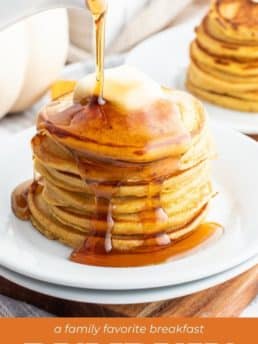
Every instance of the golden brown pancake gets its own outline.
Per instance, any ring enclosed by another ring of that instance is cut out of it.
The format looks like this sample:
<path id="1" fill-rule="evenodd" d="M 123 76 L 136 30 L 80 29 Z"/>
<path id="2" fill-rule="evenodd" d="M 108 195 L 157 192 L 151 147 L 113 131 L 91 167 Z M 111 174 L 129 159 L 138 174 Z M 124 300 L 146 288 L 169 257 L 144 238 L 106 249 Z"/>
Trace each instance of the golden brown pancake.
<path id="1" fill-rule="evenodd" d="M 214 36 L 219 39 L 225 40 L 225 36 L 230 42 L 238 42 L 252 45 L 258 43 L 258 7 L 256 1 L 248 0 L 219 0 L 212 3 L 210 16 L 211 20 L 210 30 L 213 35 Z"/>
<path id="2" fill-rule="evenodd" d="M 51 103 L 40 111 L 37 122 L 37 133 L 31 141 L 35 168 L 40 177 L 28 190 L 28 201 L 31 222 L 44 235 L 77 249 L 94 236 L 102 239 L 106 249 L 111 248 L 123 252 L 131 251 L 136 248 L 143 250 L 159 245 L 167 245 L 174 240 L 178 240 L 193 232 L 204 220 L 208 210 L 209 203 L 214 194 L 211 184 L 210 169 L 210 161 L 215 155 L 204 109 L 200 102 L 190 95 L 183 92 L 164 89 L 146 77 L 131 69 L 128 76 L 127 66 L 107 72 L 104 93 L 106 103 L 99 105 L 94 99 L 86 97 L 91 85 L 89 77 L 79 83 L 73 95 Z"/>
<path id="3" fill-rule="evenodd" d="M 35 193 L 29 193 L 28 201 L 31 211 L 31 222 L 41 233 L 51 240 L 57 240 L 65 244 L 74 248 L 77 248 L 81 246 L 85 240 L 87 232 L 78 230 L 73 226 L 68 226 L 53 216 L 49 210 L 49 206 L 41 195 L 42 189 L 39 185 Z M 113 235 L 112 241 L 114 249 L 123 251 L 127 251 L 137 247 L 141 247 L 144 245 L 153 245 L 153 238 L 151 237 L 132 235 L 125 236 Z M 181 237 L 183 237 L 190 232 L 194 231 L 204 220 L 207 215 L 208 205 L 206 204 L 196 215 L 191 222 L 186 224 L 183 228 L 179 228 L 176 231 L 168 232 L 168 235 L 171 240 L 177 240 Z"/>
<path id="4" fill-rule="evenodd" d="M 210 11 L 196 30 L 196 39 L 192 44 L 190 50 L 191 64 L 189 68 L 187 81 L 186 85 L 191 92 L 197 96 L 218 105 L 238 110 L 256 112 L 258 111 L 258 101 L 257 101 L 258 89 L 258 4 L 254 2 L 246 0 L 218 0 L 212 2 Z"/>

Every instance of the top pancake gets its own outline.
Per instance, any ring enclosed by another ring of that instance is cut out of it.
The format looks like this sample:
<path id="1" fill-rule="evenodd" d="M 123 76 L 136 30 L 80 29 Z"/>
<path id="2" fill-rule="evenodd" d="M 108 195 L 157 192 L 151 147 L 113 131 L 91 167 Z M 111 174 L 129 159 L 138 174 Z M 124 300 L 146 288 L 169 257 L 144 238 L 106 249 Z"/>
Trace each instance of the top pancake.
<path id="1" fill-rule="evenodd" d="M 213 22 L 212 29 L 213 34 L 219 39 L 221 36 L 221 34 L 231 40 L 238 42 L 244 41 L 252 44 L 253 43 L 258 41 L 258 3 L 254 1 L 250 0 L 218 0 L 214 1 L 213 0 L 210 16 L 211 21 Z"/>
<path id="2" fill-rule="evenodd" d="M 100 106 L 86 98 L 80 99 L 75 98 L 75 105 L 72 99 L 57 101 L 43 108 L 38 117 L 38 130 L 46 132 L 56 140 L 70 148 L 85 152 L 97 158 L 119 160 L 133 162 L 149 162 L 183 154 L 191 147 L 193 139 L 198 136 L 205 123 L 205 116 L 203 108 L 197 100 L 183 92 L 173 91 L 162 88 L 152 81 L 151 86 L 149 80 L 141 76 L 137 87 L 129 82 L 127 78 L 123 78 L 123 74 L 128 74 L 127 67 L 119 67 L 119 85 L 115 80 L 109 81 L 112 77 L 112 73 L 106 73 L 105 88 L 111 87 L 110 94 L 116 94 L 115 98 L 108 98 L 109 92 L 104 90 L 105 105 Z M 136 103 L 131 87 L 137 91 L 138 97 Z M 123 90 L 123 93 L 114 92 L 115 88 Z M 85 82 L 91 84 L 90 77 Z M 134 98 L 134 104 L 129 100 Z M 78 86 L 84 87 L 83 83 Z M 79 92 L 75 91 L 76 96 Z M 88 93 L 84 91 L 84 95 Z"/>

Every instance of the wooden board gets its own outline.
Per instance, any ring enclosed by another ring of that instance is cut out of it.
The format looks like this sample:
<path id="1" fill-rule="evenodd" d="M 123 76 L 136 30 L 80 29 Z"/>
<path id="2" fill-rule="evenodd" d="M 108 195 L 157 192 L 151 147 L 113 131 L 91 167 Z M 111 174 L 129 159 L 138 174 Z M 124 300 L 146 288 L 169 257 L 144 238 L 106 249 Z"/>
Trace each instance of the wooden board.
<path id="1" fill-rule="evenodd" d="M 191 317 L 234 317 L 239 315 L 253 299 L 258 294 L 258 265 L 247 272 L 227 282 L 215 287 L 187 296 L 172 300 L 134 305 L 108 306 L 104 305 L 90 304 L 67 301 L 51 297 L 34 292 L 14 284 L 0 277 L 0 293 L 13 298 L 27 302 L 58 316 L 67 317 L 85 317 L 89 316 L 94 317 Z"/>

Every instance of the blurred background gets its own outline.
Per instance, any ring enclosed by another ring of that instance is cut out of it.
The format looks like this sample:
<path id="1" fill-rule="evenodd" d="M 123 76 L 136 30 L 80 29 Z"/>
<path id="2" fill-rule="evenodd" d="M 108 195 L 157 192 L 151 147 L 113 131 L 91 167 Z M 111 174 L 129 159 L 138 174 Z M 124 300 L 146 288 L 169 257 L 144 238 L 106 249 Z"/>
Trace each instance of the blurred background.
<path id="1" fill-rule="evenodd" d="M 90 13 L 85 10 L 73 9 L 69 10 L 63 9 L 55 9 L 34 16 L 5 29 L 0 34 L 1 53 L 0 58 L 0 85 L 1 89 L 0 108 L 0 133 L 14 132 L 32 125 L 35 114 L 32 106 L 41 98 L 55 80 L 59 78 L 65 65 L 82 61 L 88 65 L 91 71 L 94 67 L 94 29 Z M 209 4 L 209 0 L 109 0 L 109 9 L 107 17 L 106 36 L 106 60 L 107 66 L 122 63 L 125 56 L 131 49 L 149 37 L 161 31 L 180 24 L 205 11 Z"/>

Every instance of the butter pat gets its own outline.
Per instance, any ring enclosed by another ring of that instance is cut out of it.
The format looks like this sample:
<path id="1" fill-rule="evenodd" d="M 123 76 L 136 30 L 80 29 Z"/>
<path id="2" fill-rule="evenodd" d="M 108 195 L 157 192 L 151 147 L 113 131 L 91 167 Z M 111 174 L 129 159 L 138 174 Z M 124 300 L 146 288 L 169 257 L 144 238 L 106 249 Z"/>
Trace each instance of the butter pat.
<path id="1" fill-rule="evenodd" d="M 105 100 L 111 102 L 128 109 L 138 109 L 162 99 L 166 99 L 168 95 L 166 93 L 160 86 L 159 84 L 154 81 L 149 77 L 132 66 L 124 65 L 122 66 L 105 70 L 104 89 L 103 96 Z M 93 95 L 96 81 L 95 73 L 93 73 L 80 80 L 77 85 L 74 92 L 74 101 L 79 102 Z"/>

